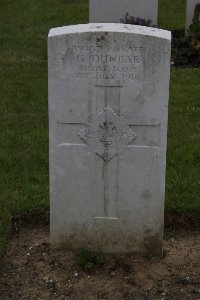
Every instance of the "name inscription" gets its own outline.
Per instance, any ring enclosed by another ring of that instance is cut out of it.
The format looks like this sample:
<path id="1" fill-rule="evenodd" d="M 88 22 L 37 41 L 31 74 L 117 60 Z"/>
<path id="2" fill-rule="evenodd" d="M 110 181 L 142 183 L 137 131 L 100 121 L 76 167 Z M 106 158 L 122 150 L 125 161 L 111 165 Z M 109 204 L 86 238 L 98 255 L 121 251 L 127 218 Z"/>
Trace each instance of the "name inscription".
<path id="1" fill-rule="evenodd" d="M 103 47 L 101 46 L 73 45 L 70 49 L 73 54 L 73 59 L 75 68 L 76 78 L 82 80 L 121 80 L 125 81 L 130 80 L 136 80 L 140 79 L 141 75 L 141 63 L 143 59 L 144 49 L 143 47 L 128 47 L 124 46 L 118 47 L 111 47 L 108 45 Z"/>

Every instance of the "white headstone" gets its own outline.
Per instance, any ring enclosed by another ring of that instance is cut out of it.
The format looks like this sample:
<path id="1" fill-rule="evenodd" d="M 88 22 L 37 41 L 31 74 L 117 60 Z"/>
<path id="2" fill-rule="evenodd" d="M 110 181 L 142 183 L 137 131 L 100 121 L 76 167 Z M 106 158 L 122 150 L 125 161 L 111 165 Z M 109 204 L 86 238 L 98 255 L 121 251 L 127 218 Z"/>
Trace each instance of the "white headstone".
<path id="1" fill-rule="evenodd" d="M 192 24 L 192 20 L 194 15 L 194 10 L 197 3 L 200 3 L 200 0 L 187 0 L 186 16 L 186 27 L 185 31 L 186 35 L 188 34 L 188 30 L 190 25 Z"/>
<path id="2" fill-rule="evenodd" d="M 152 23 L 152 26 L 157 24 L 158 4 L 158 0 L 102 0 L 89 0 L 89 21 L 92 23 L 120 23 L 120 19 L 124 18 L 127 12 L 130 16 L 139 17 L 145 19 L 151 19 Z"/>
<path id="3" fill-rule="evenodd" d="M 50 189 L 51 210 L 50 215 L 50 229 L 51 241 L 53 245 L 64 243 L 73 247 L 82 247 L 109 252 L 138 252 L 152 254 L 160 254 L 162 250 L 162 241 L 165 183 L 165 173 L 167 134 L 168 96 L 169 88 L 171 35 L 168 31 L 138 26 L 115 24 L 89 24 L 50 29 L 48 42 L 49 80 Z"/>

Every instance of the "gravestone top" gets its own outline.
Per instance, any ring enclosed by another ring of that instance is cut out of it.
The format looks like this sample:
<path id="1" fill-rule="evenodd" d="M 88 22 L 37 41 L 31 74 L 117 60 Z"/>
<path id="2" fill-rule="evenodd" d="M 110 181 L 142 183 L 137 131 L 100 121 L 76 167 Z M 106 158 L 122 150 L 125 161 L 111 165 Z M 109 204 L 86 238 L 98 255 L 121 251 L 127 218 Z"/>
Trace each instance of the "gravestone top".
<path id="1" fill-rule="evenodd" d="M 115 23 L 88 23 L 90 24 L 85 24 L 66 26 L 54 28 L 51 29 L 48 36 L 50 38 L 54 36 L 59 36 L 67 34 L 93 32 L 102 32 L 106 31 L 107 32 L 132 33 L 142 35 L 151 36 L 151 35 L 155 37 L 171 40 L 171 32 L 169 31 L 155 28 L 142 26 L 125 24 Z"/>
<path id="2" fill-rule="evenodd" d="M 194 10 L 197 3 L 200 3 L 200 0 L 187 0 L 186 14 L 186 18 L 185 33 L 186 35 L 190 34 L 188 32 L 189 27 L 192 23 L 192 21 L 194 14 Z"/>
<path id="3" fill-rule="evenodd" d="M 94 23 L 50 29 L 48 45 L 49 109 L 50 194 L 51 207 L 50 212 L 50 238 L 53 245 L 65 243 L 73 247 L 86 247 L 96 251 L 113 252 L 139 252 L 149 254 L 162 254 L 162 238 L 165 184 L 165 177 L 169 83 L 170 68 L 171 36 L 170 32 L 153 28 L 121 24 L 98 24 Z"/>
<path id="4" fill-rule="evenodd" d="M 152 26 L 157 24 L 158 2 L 158 0 L 102 0 L 89 0 L 89 21 L 92 23 L 120 23 L 120 19 L 124 19 L 126 12 L 130 16 L 134 16 L 135 18 L 139 17 L 143 19 L 150 19 L 152 22 Z"/>

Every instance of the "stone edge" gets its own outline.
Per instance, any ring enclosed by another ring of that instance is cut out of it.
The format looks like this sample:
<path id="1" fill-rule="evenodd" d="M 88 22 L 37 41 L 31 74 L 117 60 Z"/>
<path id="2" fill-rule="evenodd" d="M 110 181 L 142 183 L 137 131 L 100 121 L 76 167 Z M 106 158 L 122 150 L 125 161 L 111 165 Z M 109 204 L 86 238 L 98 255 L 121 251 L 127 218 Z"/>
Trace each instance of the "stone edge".
<path id="1" fill-rule="evenodd" d="M 127 33 L 132 33 L 147 36 L 151 36 L 169 40 L 171 41 L 171 32 L 166 30 L 150 27 L 149 27 L 134 25 L 115 23 L 90 23 L 88 24 L 83 24 L 66 26 L 54 28 L 50 29 L 49 33 L 48 38 L 69 34 L 79 33 L 98 32 L 108 32 Z"/>

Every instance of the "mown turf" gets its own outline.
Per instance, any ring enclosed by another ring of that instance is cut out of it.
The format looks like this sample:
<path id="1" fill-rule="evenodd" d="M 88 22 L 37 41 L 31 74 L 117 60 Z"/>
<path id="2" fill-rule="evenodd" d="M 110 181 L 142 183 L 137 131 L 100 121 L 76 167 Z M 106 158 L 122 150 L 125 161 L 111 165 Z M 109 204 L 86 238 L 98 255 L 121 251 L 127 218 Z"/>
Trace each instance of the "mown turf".
<path id="1" fill-rule="evenodd" d="M 47 36 L 50 28 L 66 25 L 88 22 L 88 1 L 84 0 L 0 0 L 1 11 L 0 26 L 0 117 L 1 121 L 0 142 L 0 162 L 1 166 L 0 177 L 1 192 L 0 197 L 0 255 L 4 251 L 6 231 L 9 227 L 11 215 L 21 212 L 41 209 L 49 207 L 48 184 L 48 121 L 47 76 Z M 167 198 L 166 207 L 168 211 L 173 210 L 185 212 L 192 211 L 200 211 L 199 191 L 200 181 L 198 172 L 200 160 L 199 154 L 200 138 L 199 119 L 200 71 L 189 69 L 173 69 L 171 80 L 169 121 L 169 140 L 167 172 Z M 185 0 L 176 0 L 172 1 L 160 0 L 159 9 L 159 27 L 173 29 L 183 29 L 185 16 Z"/>
<path id="2" fill-rule="evenodd" d="M 177 211 L 185 213 L 190 212 L 200 212 L 200 69 L 173 69 L 171 73 L 170 103 L 169 110 L 168 152 L 167 161 L 167 198 L 166 207 L 168 211 L 171 210 Z"/>
<path id="3" fill-rule="evenodd" d="M 159 0 L 159 6 L 158 23 L 158 27 L 161 28 L 171 30 L 183 30 L 185 25 L 186 5 L 186 0 Z"/>

